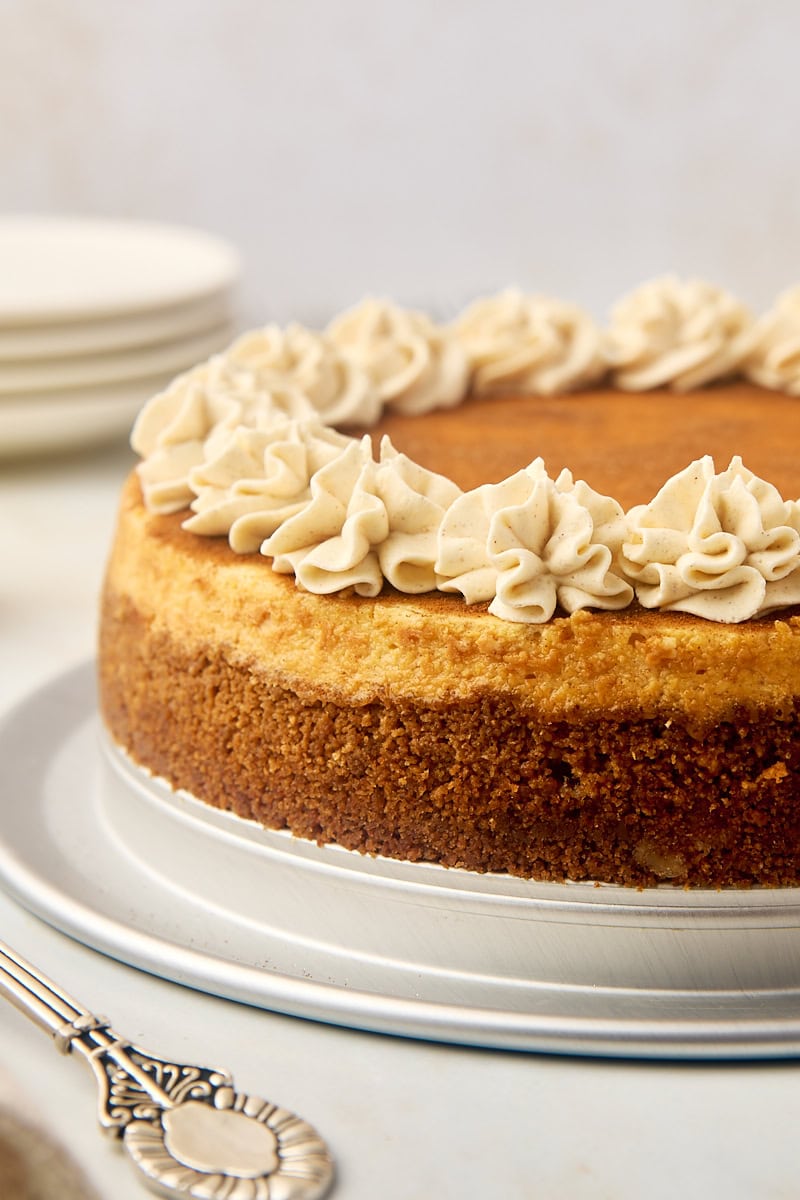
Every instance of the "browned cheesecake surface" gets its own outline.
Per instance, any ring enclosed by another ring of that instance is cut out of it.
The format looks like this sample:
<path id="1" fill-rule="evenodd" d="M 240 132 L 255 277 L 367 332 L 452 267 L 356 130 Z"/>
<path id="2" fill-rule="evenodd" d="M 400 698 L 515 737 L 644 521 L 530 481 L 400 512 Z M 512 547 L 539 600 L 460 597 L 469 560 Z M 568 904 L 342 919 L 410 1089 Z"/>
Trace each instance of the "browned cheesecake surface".
<path id="1" fill-rule="evenodd" d="M 375 429 L 375 438 L 386 432 L 398 448 L 423 465 L 449 477 L 464 489 L 499 481 L 541 456 L 553 478 L 565 467 L 597 491 L 615 497 L 625 508 L 649 501 L 668 478 L 702 455 L 712 454 L 720 471 L 738 454 L 751 471 L 772 483 L 787 500 L 800 497 L 800 468 L 796 449 L 800 442 L 800 399 L 744 383 L 715 386 L 686 394 L 663 391 L 636 394 L 604 389 L 554 397 L 518 396 L 472 397 L 454 411 L 441 410 L 418 417 L 386 414 Z"/>

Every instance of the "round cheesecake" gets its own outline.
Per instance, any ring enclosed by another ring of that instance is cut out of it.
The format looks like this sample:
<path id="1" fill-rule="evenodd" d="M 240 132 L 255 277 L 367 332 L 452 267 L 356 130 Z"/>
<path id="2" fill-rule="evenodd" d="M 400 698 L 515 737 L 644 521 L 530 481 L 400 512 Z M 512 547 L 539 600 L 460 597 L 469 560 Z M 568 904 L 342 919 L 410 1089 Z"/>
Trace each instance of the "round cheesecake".
<path id="1" fill-rule="evenodd" d="M 184 527 L 187 514 L 148 512 L 136 474 L 126 484 L 103 594 L 99 660 L 101 710 L 110 735 L 143 768 L 206 802 L 274 828 L 371 854 L 548 880 L 592 880 L 639 887 L 667 882 L 697 887 L 796 886 L 800 881 L 800 743 L 795 735 L 800 689 L 800 615 L 791 607 L 736 624 L 714 622 L 687 612 L 644 609 L 636 600 L 615 612 L 583 607 L 537 624 L 501 620 L 479 604 L 446 593 L 402 594 L 386 583 L 378 595 L 312 594 L 257 553 L 235 553 L 224 538 L 198 537 Z M 453 411 L 385 415 L 371 431 L 377 443 L 387 433 L 399 451 L 466 490 L 506 478 L 539 456 L 553 475 L 564 467 L 625 507 L 647 504 L 670 476 L 709 453 L 723 467 L 735 454 L 788 497 L 800 496 L 800 401 L 777 392 L 738 382 L 682 394 L 590 390 L 573 395 L 472 397 Z"/>

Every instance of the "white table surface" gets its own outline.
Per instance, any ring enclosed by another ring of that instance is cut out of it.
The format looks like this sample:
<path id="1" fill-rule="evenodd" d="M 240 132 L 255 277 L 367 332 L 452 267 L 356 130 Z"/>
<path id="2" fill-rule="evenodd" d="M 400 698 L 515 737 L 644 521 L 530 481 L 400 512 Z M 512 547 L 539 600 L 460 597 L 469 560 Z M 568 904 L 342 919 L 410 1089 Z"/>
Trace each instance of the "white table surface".
<path id="1" fill-rule="evenodd" d="M 459 1048 L 355 1032 L 264 1012 L 198 993 L 131 969 L 65 938 L 0 894 L 0 936 L 93 1010 L 109 1016 L 118 1032 L 157 1054 L 231 1069 L 239 1089 L 276 1100 L 313 1122 L 330 1143 L 339 1169 L 333 1196 L 349 1200 L 475 1200 L 487 1197 L 629 1200 L 724 1196 L 727 1200 L 795 1197 L 800 1191 L 797 1125 L 800 1114 L 800 1064 L 789 1062 L 734 1064 L 655 1063 L 567 1058 Z M 0 714 L 30 690 L 93 653 L 96 603 L 119 487 L 133 459 L 123 445 L 64 458 L 0 464 Z M 0 1006 L 0 1063 L 62 1141 L 69 1145 L 104 1197 L 127 1200 L 146 1195 L 125 1156 L 96 1127 L 94 1083 L 83 1062 L 58 1055 L 47 1037 L 8 1005 Z M 18 797 L 3 794 L 0 803 L 15 804 Z"/>

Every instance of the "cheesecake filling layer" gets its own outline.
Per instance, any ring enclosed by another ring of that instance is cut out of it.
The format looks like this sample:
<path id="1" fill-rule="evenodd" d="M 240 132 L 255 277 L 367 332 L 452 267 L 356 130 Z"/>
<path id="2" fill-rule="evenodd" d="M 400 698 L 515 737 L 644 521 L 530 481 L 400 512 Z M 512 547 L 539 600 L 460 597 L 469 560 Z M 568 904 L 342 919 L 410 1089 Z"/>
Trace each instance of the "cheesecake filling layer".
<path id="1" fill-rule="evenodd" d="M 387 688 L 400 700 L 435 704 L 471 696 L 477 688 L 484 696 L 509 697 L 524 710 L 560 720 L 602 715 L 615 719 L 678 717 L 699 731 L 743 713 L 784 712 L 800 692 L 800 617 L 791 613 L 735 626 L 711 624 L 689 614 L 648 612 L 635 605 L 619 612 L 596 613 L 582 610 L 540 625 L 524 626 L 487 618 L 486 605 L 464 606 L 457 598 L 436 594 L 409 597 L 391 590 L 371 599 L 338 593 L 325 601 L 297 586 L 291 577 L 265 571 L 257 556 L 236 556 L 223 540 L 197 539 L 181 527 L 180 514 L 161 517 L 145 510 L 136 476 L 130 476 L 123 493 L 119 526 L 108 568 L 107 588 L 130 601 L 155 635 L 167 631 L 191 653 L 221 641 L 232 664 L 269 663 L 270 674 L 284 686 L 302 690 L 311 678 L 339 703 L 366 704 L 385 696 Z"/>

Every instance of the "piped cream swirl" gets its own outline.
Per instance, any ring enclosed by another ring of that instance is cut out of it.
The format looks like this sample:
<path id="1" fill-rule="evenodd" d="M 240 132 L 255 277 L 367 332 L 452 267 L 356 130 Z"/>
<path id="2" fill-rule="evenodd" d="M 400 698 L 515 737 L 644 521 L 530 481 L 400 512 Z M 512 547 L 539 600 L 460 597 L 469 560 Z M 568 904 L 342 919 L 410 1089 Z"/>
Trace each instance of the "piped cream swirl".
<path id="1" fill-rule="evenodd" d="M 276 386 L 291 387 L 305 395 L 318 414 L 330 425 L 350 424 L 372 425 L 382 412 L 382 401 L 367 375 L 352 358 L 342 354 L 330 338 L 295 323 L 284 329 L 274 325 L 244 334 L 233 343 L 225 355 L 226 370 L 248 388 L 267 391 Z"/>
<path id="2" fill-rule="evenodd" d="M 509 289 L 499 294 L 477 300 L 460 315 L 453 325 L 454 334 L 465 350 L 471 369 L 471 389 L 478 394 L 513 392 L 550 395 L 579 389 L 599 380 L 606 372 L 600 329 L 586 312 L 575 306 L 542 296 L 525 294 L 517 289 Z"/>
<path id="3" fill-rule="evenodd" d="M 468 365 L 463 350 L 447 330 L 434 324 L 426 315 L 374 298 L 368 298 L 335 319 L 327 328 L 327 336 L 346 358 L 358 365 L 370 379 L 381 402 L 398 412 L 415 415 L 437 408 L 454 406 L 464 399 L 468 381 Z"/>
<path id="4" fill-rule="evenodd" d="M 132 446 L 143 458 L 138 471 L 146 503 L 153 512 L 170 513 L 186 507 L 194 500 L 195 493 L 189 481 L 191 471 L 217 454 L 238 429 L 265 430 L 286 419 L 309 419 L 316 416 L 314 406 L 302 393 L 288 386 L 267 391 L 224 380 L 224 367 L 213 361 L 178 378 L 164 391 L 149 401 L 137 418 L 131 437 Z"/>
<path id="5" fill-rule="evenodd" d="M 753 332 L 752 345 L 744 365 L 745 374 L 753 381 L 764 387 L 800 397 L 800 287 L 794 287 L 783 292 L 778 298 L 773 308 L 756 322 Z"/>
<path id="6" fill-rule="evenodd" d="M 623 568 L 635 586 L 637 598 L 644 607 L 687 612 L 720 622 L 733 623 L 800 602 L 800 504 L 783 500 L 776 489 L 749 471 L 736 456 L 726 470 L 717 474 L 711 456 L 703 457 L 669 480 L 649 504 L 633 508 L 628 515 L 630 533 L 623 547 Z"/>
<path id="7" fill-rule="evenodd" d="M 195 496 L 191 506 L 194 515 L 184 522 L 184 528 L 204 536 L 227 536 L 232 549 L 239 553 L 254 553 L 286 521 L 307 507 L 311 499 L 311 481 L 317 473 L 337 458 L 350 443 L 350 439 L 315 421 L 277 421 L 268 429 L 237 428 L 221 446 L 218 453 L 190 471 L 188 481 Z"/>
<path id="8" fill-rule="evenodd" d="M 175 512 L 191 503 L 195 496 L 188 479 L 190 471 L 217 455 L 237 428 L 264 429 L 285 418 L 305 420 L 318 416 L 328 424 L 372 424 L 380 414 L 383 404 L 366 374 L 323 336 L 294 323 L 284 331 L 273 325 L 240 336 L 227 350 L 181 376 L 146 404 L 135 423 L 131 440 L 134 449 L 145 459 L 138 470 L 148 505 L 156 512 Z"/>
<path id="9" fill-rule="evenodd" d="M 725 290 L 698 280 L 682 281 L 673 276 L 665 276 L 643 285 L 625 297 L 614 307 L 606 339 L 606 352 L 616 386 L 635 391 L 665 386 L 677 391 L 688 391 L 736 373 L 749 351 L 752 334 L 752 319 L 747 309 Z"/>
<path id="10" fill-rule="evenodd" d="M 585 607 L 616 609 L 629 605 L 634 591 L 617 570 L 615 560 L 627 532 L 623 511 L 613 499 L 596 494 L 582 480 L 575 484 L 569 471 L 563 471 L 556 481 L 550 479 L 540 458 L 499 484 L 485 485 L 463 495 L 449 508 L 440 528 L 436 570 L 445 578 L 439 589 L 460 592 L 469 603 L 488 601 L 491 614 L 516 622 L 539 623 L 551 619 L 558 604 L 569 613 Z"/>
<path id="11" fill-rule="evenodd" d="M 296 515 L 289 517 L 261 547 L 263 553 L 273 557 L 273 568 L 280 573 L 293 573 L 301 587 L 322 595 L 352 587 L 358 595 L 375 596 L 381 589 L 384 578 L 401 592 L 416 593 L 434 590 L 437 584 L 434 565 L 437 532 L 446 510 L 461 493 L 455 483 L 426 470 L 395 450 L 388 438 L 383 438 L 379 462 L 374 460 L 368 435 L 359 441 L 351 439 L 340 455 L 315 473 L 310 482 L 311 499 Z"/>

